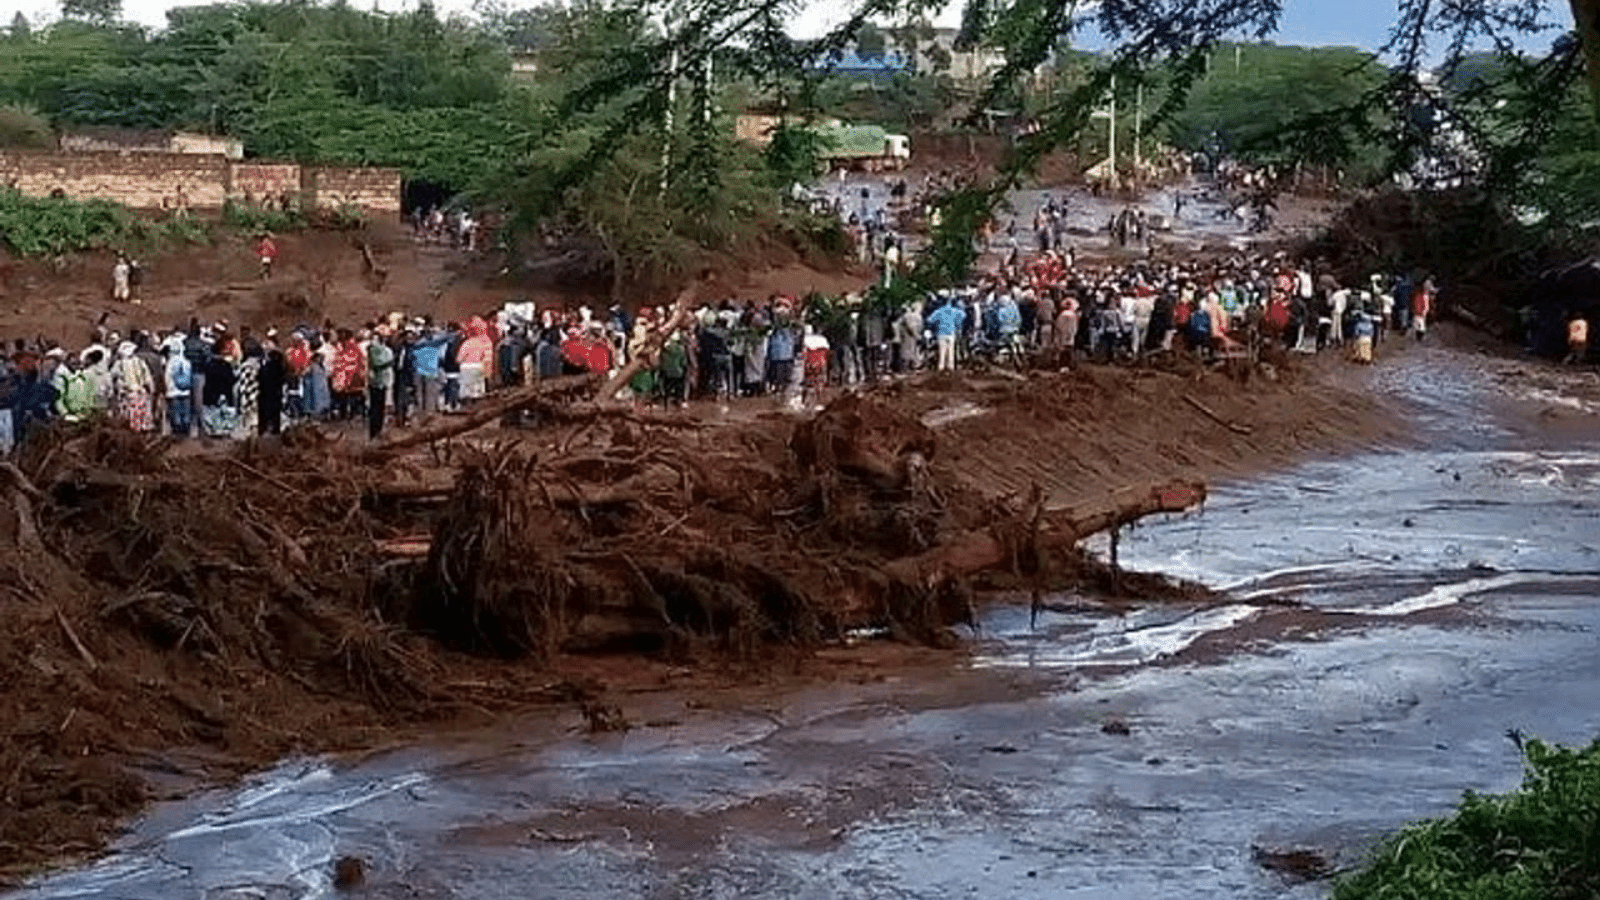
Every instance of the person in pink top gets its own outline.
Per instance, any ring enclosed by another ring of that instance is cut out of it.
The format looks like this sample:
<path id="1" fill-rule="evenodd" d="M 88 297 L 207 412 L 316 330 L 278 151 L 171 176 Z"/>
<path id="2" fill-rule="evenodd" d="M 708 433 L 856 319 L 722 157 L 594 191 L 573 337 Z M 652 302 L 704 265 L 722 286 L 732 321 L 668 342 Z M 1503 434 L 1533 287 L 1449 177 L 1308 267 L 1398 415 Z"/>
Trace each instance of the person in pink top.
<path id="1" fill-rule="evenodd" d="M 463 339 L 457 352 L 457 358 L 460 368 L 460 395 L 463 400 L 477 399 L 485 396 L 486 384 L 486 373 L 493 358 L 494 344 L 489 334 L 489 326 L 483 318 L 475 316 L 467 321 L 463 328 Z"/>

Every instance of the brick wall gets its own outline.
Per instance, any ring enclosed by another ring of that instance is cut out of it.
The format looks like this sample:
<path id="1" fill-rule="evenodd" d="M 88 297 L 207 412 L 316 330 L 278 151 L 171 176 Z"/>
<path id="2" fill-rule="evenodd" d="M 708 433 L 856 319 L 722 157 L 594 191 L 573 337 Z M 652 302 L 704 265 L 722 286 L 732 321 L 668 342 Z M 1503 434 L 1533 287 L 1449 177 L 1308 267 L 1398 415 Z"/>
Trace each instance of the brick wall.
<path id="1" fill-rule="evenodd" d="M 260 202 L 266 199 L 276 200 L 286 193 L 297 199 L 300 195 L 302 174 L 300 165 L 289 163 L 251 163 L 234 163 L 231 167 L 231 182 L 228 193 L 231 198 L 244 202 Z"/>
<path id="2" fill-rule="evenodd" d="M 303 167 L 292 163 L 232 162 L 222 155 L 155 153 L 0 153 L 0 185 L 15 187 L 27 196 L 47 196 L 58 190 L 75 199 L 104 198 L 139 209 L 177 208 L 180 204 L 197 209 L 221 207 L 227 197 L 258 202 L 269 197 L 276 199 L 286 192 L 311 205 L 333 209 L 349 203 L 372 212 L 399 213 L 404 178 L 398 169 L 343 167 Z"/>
<path id="3" fill-rule="evenodd" d="M 334 208 L 344 205 L 358 206 L 370 212 L 396 213 L 400 212 L 403 177 L 399 169 L 363 167 L 309 167 L 303 167 L 301 184 L 304 196 L 308 198 L 318 207 Z"/>
<path id="4" fill-rule="evenodd" d="M 225 157 L 155 153 L 44 154 L 0 153 L 0 181 L 30 196 L 47 196 L 58 190 L 75 199 L 103 198 L 141 209 L 176 208 L 180 195 L 190 208 L 219 207 L 223 204 L 229 164 Z"/>

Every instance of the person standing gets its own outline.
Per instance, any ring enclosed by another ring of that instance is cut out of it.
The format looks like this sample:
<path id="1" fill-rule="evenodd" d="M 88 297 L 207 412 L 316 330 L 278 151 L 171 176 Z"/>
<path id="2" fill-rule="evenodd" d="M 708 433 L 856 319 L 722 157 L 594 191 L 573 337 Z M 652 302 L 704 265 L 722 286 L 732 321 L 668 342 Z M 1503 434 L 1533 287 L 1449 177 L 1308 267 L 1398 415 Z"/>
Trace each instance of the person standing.
<path id="1" fill-rule="evenodd" d="M 416 339 L 412 344 L 410 352 L 415 382 L 415 398 L 419 415 L 442 412 L 441 401 L 443 378 L 441 367 L 444 352 L 449 341 L 448 336 L 435 334 L 422 323 Z"/>
<path id="2" fill-rule="evenodd" d="M 237 368 L 238 421 L 239 437 L 246 437 L 258 433 L 259 426 L 260 374 L 262 359 L 262 348 L 258 345 L 252 345 Z"/>
<path id="3" fill-rule="evenodd" d="M 137 347 L 132 341 L 124 341 L 117 346 L 116 359 L 111 368 L 117 417 L 131 430 L 142 433 L 155 431 L 151 399 L 154 389 L 154 380 L 144 361 L 137 356 Z"/>
<path id="4" fill-rule="evenodd" d="M 361 345 L 349 329 L 338 329 L 335 342 L 330 373 L 330 386 L 333 399 L 333 419 L 346 422 L 356 415 L 362 393 L 366 387 L 367 365 Z"/>
<path id="5" fill-rule="evenodd" d="M 1564 361 L 1571 364 L 1582 364 L 1587 356 L 1588 332 L 1588 323 L 1585 317 L 1580 313 L 1574 313 L 1567 325 L 1567 339 L 1569 352 Z"/>
<path id="6" fill-rule="evenodd" d="M 259 387 L 258 408 L 258 433 L 262 435 L 277 435 L 281 433 L 286 387 L 296 381 L 291 377 L 284 351 L 274 348 L 267 352 L 258 374 Z"/>
<path id="7" fill-rule="evenodd" d="M 128 302 L 131 298 L 131 276 L 132 268 L 128 257 L 124 254 L 118 253 L 112 272 L 112 298 L 118 302 Z"/>
<path id="8" fill-rule="evenodd" d="M 227 357 L 223 339 L 219 338 L 213 345 L 212 352 L 206 359 L 203 380 L 196 379 L 203 387 L 202 399 L 203 403 L 200 420 L 201 432 L 206 437 L 220 438 L 232 436 L 237 424 L 237 410 L 235 393 L 237 380 L 237 373 Z"/>
<path id="9" fill-rule="evenodd" d="M 921 345 L 924 323 L 919 303 L 913 301 L 895 321 L 895 337 L 900 349 L 899 356 L 900 368 L 901 372 L 913 372 L 922 366 Z"/>
<path id="10" fill-rule="evenodd" d="M 1431 279 L 1426 279 L 1422 286 L 1418 287 L 1412 297 L 1411 303 L 1412 329 L 1416 341 L 1420 343 L 1424 338 L 1426 333 L 1427 319 L 1431 313 L 1432 301 L 1432 284 Z"/>
<path id="11" fill-rule="evenodd" d="M 174 334 L 162 344 L 166 356 L 165 375 L 168 425 L 172 436 L 188 437 L 191 432 L 193 405 L 191 395 L 193 380 L 191 364 L 185 354 L 183 340 Z"/>
<path id="12" fill-rule="evenodd" d="M 257 252 L 260 262 L 260 279 L 264 281 L 271 277 L 279 251 L 273 234 L 269 231 L 264 233 L 257 247 Z"/>
<path id="13" fill-rule="evenodd" d="M 388 326 L 378 325 L 366 347 L 368 399 L 367 412 L 369 438 L 376 440 L 384 429 L 386 404 L 389 392 L 393 389 L 395 356 L 387 341 L 389 334 Z"/>
<path id="14" fill-rule="evenodd" d="M 961 331 L 967 314 L 954 299 L 947 301 L 941 306 L 926 317 L 927 324 L 934 333 L 937 353 L 936 364 L 938 371 L 950 371 L 954 370 L 956 337 Z"/>

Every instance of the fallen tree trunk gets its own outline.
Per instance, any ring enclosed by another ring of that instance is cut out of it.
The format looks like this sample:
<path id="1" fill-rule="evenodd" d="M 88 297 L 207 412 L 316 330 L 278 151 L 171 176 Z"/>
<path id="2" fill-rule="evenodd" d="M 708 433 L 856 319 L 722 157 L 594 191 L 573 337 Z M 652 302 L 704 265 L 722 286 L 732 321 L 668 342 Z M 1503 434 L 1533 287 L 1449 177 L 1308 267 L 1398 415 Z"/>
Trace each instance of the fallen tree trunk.
<path id="1" fill-rule="evenodd" d="M 708 276 L 703 274 L 699 280 L 680 291 L 675 300 L 673 310 L 667 322 L 648 335 L 645 346 L 641 351 L 634 354 L 630 360 L 600 388 L 598 399 L 602 403 L 613 401 L 616 396 L 644 366 L 646 361 L 654 358 L 672 333 L 686 326 L 692 317 L 692 304 L 700 285 Z"/>
<path id="2" fill-rule="evenodd" d="M 362 451 L 361 458 L 369 462 L 381 462 L 409 449 L 460 435 L 500 419 L 506 415 L 538 404 L 551 395 L 580 392 L 599 383 L 598 375 L 575 375 L 546 379 L 479 402 L 467 414 L 459 416 L 440 416 L 428 424 L 408 432 L 396 434 Z"/>
<path id="3" fill-rule="evenodd" d="M 1127 524 L 1149 515 L 1165 512 L 1181 512 L 1203 502 L 1207 493 L 1204 485 L 1197 483 L 1173 482 L 1150 489 L 1147 494 L 1085 513 L 1043 512 L 1039 520 L 1040 552 L 1069 547 L 1087 536 Z M 953 538 L 924 553 L 891 561 L 883 567 L 884 573 L 900 583 L 928 587 L 1002 565 L 1009 559 L 1008 547 L 994 534 L 989 531 L 973 531 Z"/>
<path id="4" fill-rule="evenodd" d="M 524 490 L 547 499 L 555 506 L 574 507 L 618 505 L 643 501 L 651 493 L 679 488 L 682 477 L 673 469 L 663 466 L 654 466 L 647 470 L 612 483 L 582 485 L 553 477 L 546 471 L 536 471 L 530 475 Z M 442 474 L 417 480 L 373 485 L 366 490 L 369 497 L 397 500 L 443 499 L 455 492 L 458 483 L 454 474 Z"/>

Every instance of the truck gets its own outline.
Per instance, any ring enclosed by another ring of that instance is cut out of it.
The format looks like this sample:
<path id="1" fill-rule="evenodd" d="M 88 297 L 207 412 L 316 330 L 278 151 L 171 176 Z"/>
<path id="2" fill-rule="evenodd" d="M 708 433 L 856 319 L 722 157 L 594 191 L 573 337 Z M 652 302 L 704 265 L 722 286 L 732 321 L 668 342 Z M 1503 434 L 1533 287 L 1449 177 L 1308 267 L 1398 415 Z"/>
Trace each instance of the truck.
<path id="1" fill-rule="evenodd" d="M 816 128 L 825 145 L 818 158 L 831 169 L 850 169 L 874 172 L 903 169 L 909 162 L 911 154 L 910 139 L 906 135 L 892 134 L 882 127 L 874 125 L 857 125 L 831 124 Z"/>

